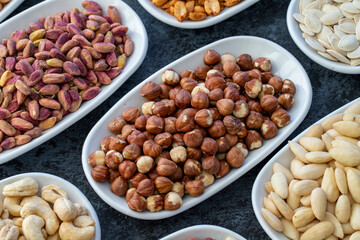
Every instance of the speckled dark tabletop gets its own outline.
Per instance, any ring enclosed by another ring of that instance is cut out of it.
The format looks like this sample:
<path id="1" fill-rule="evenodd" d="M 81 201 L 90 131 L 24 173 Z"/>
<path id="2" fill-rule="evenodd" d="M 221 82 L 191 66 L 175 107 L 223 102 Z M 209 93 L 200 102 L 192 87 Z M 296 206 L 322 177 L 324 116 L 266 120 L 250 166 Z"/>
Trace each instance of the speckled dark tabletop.
<path id="1" fill-rule="evenodd" d="M 39 171 L 57 175 L 73 183 L 86 195 L 93 205 L 100 219 L 103 239 L 158 239 L 183 228 L 199 224 L 212 224 L 222 226 L 234 231 L 248 239 L 269 239 L 257 221 L 251 205 L 251 189 L 258 172 L 277 150 L 284 146 L 286 141 L 267 158 L 242 177 L 215 195 L 198 205 L 183 213 L 165 220 L 153 221 L 145 221 L 132 218 L 122 214 L 113 209 L 100 199 L 86 180 L 81 163 L 82 144 L 94 124 L 128 91 L 159 69 L 184 55 L 212 42 L 226 37 L 240 35 L 251 35 L 267 38 L 281 45 L 294 55 L 302 64 L 311 79 L 313 92 L 313 100 L 311 109 L 303 122 L 288 139 L 292 139 L 311 124 L 329 113 L 359 96 L 360 90 L 360 80 L 358 75 L 347 75 L 330 71 L 313 62 L 301 52 L 294 43 L 287 30 L 286 23 L 286 12 L 289 1 L 277 0 L 261 1 L 242 12 L 214 26 L 198 30 L 185 30 L 172 27 L 161 22 L 154 18 L 142 8 L 136 0 L 123 0 L 137 12 L 146 27 L 149 39 L 149 47 L 145 60 L 137 71 L 111 96 L 102 104 L 82 119 L 46 143 L 7 163 L 0 166 L 0 179 L 21 173 Z M 40 0 L 26 0 L 12 15 L 16 14 L 40 2 Z M 301 96 L 296 97 L 301 101 Z"/>

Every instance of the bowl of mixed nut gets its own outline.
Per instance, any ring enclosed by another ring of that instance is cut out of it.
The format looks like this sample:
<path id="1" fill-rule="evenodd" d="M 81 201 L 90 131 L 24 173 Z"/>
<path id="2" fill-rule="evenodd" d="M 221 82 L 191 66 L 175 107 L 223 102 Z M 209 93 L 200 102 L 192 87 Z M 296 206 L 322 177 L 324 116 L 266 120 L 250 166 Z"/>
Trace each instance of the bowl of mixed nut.
<path id="1" fill-rule="evenodd" d="M 84 1 L 78 0 L 54 1 L 50 0 L 39 4 L 21 13 L 2 24 L 0 53 L 0 164 L 8 161 L 34 148 L 64 130 L 84 116 L 111 95 L 117 88 L 121 86 L 140 65 L 144 58 L 147 50 L 147 33 L 139 17 L 128 5 L 120 1 Z"/>
<path id="2" fill-rule="evenodd" d="M 87 137 L 83 147 L 82 162 L 85 174 L 92 187 L 103 200 L 118 211 L 133 217 L 143 219 L 160 219 L 172 216 L 188 209 L 213 195 L 247 172 L 275 149 L 301 123 L 309 108 L 312 94 L 311 85 L 307 75 L 297 60 L 283 48 L 268 40 L 255 37 L 240 36 L 223 39 L 201 48 L 181 58 L 158 71 L 136 87 L 121 99 L 93 128 Z"/>
<path id="3" fill-rule="evenodd" d="M 292 0 L 289 5 L 287 13 L 287 24 L 289 32 L 296 45 L 311 59 L 322 66 L 331 70 L 338 72 L 350 74 L 360 74 L 360 25 L 359 21 L 360 13 L 360 4 L 356 1 L 320 1 Z"/>
<path id="4" fill-rule="evenodd" d="M 169 0 L 137 0 L 152 16 L 165 23 L 175 27 L 190 29 L 196 29 L 208 27 L 223 21 L 228 18 L 244 10 L 260 0 L 201 0 L 197 1 L 193 0 L 189 1 Z"/>

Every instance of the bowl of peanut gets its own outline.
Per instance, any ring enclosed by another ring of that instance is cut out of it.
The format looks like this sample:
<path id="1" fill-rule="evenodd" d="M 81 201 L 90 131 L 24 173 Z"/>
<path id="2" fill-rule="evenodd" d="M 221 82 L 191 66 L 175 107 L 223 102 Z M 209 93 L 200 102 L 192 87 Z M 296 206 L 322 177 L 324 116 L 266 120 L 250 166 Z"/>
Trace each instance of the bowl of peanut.
<path id="1" fill-rule="evenodd" d="M 358 98 L 326 116 L 307 129 L 291 141 L 268 162 L 258 175 L 253 186 L 252 195 L 252 204 L 257 218 L 263 228 L 272 239 L 352 239 L 359 239 L 360 199 L 360 166 L 360 99 Z"/>
<path id="2" fill-rule="evenodd" d="M 309 108 L 312 94 L 311 85 L 307 75 L 297 60 L 283 48 L 268 40 L 255 37 L 239 36 L 220 40 L 197 50 L 164 67 L 136 87 L 121 99 L 91 130 L 84 143 L 82 155 L 83 168 L 90 185 L 104 201 L 117 210 L 132 217 L 143 219 L 160 219 L 172 216 L 186 210 L 210 197 L 244 174 L 268 155 L 301 123 Z"/>

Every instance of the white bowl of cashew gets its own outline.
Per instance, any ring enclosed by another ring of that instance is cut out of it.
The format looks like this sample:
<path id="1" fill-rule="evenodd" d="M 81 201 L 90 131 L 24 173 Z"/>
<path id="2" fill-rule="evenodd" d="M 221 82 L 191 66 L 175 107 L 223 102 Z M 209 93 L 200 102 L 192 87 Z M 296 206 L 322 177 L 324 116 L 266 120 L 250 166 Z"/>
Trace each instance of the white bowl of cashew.
<path id="1" fill-rule="evenodd" d="M 75 186 L 71 183 L 57 176 L 45 173 L 35 172 L 27 173 L 17 175 L 4 179 L 0 181 L 0 201 L 2 202 L 4 198 L 2 191 L 4 186 L 28 177 L 32 178 L 37 181 L 39 186 L 37 196 L 40 196 L 42 187 L 48 185 L 52 184 L 56 185 L 61 188 L 67 193 L 68 197 L 72 202 L 77 203 L 86 208 L 88 216 L 92 217 L 95 223 L 95 235 L 94 240 L 101 240 L 101 232 L 100 223 L 97 215 L 92 205 L 83 193 Z M 2 209 L 0 206 L 0 210 Z"/>

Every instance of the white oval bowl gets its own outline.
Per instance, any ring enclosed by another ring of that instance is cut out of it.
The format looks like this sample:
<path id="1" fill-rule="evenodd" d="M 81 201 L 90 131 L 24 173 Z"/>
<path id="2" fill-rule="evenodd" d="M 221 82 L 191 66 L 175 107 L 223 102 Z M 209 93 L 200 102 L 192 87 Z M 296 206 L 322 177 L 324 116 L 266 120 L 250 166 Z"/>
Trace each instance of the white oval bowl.
<path id="1" fill-rule="evenodd" d="M 1 22 L 13 12 L 24 0 L 11 0 L 10 2 L 6 4 L 0 12 L 0 22 Z"/>
<path id="2" fill-rule="evenodd" d="M 237 36 L 223 39 L 210 44 L 190 53 L 159 70 L 141 83 L 128 93 L 105 114 L 92 129 L 85 140 L 82 153 L 82 163 L 84 171 L 89 182 L 97 194 L 108 204 L 112 207 L 121 212 L 132 217 L 150 220 L 161 219 L 173 216 L 182 212 L 198 204 L 221 190 L 244 174 L 261 161 L 281 144 L 297 127 L 302 122 L 308 111 L 311 103 L 312 95 L 312 90 L 310 81 L 305 71 L 299 62 L 288 52 L 277 44 L 262 38 L 246 36 Z M 124 197 L 119 197 L 110 191 L 110 183 L 101 183 L 94 181 L 91 175 L 92 168 L 88 163 L 88 156 L 93 152 L 99 149 L 99 144 L 102 138 L 106 136 L 113 135 L 107 128 L 108 123 L 115 117 L 120 116 L 123 111 L 130 107 L 140 107 L 146 99 L 140 96 L 140 90 L 144 83 L 150 81 L 160 83 L 162 73 L 167 69 L 171 68 L 178 72 L 188 69 L 193 69 L 197 66 L 203 64 L 203 56 L 208 49 L 213 49 L 217 51 L 221 54 L 229 52 L 236 56 L 246 52 L 255 58 L 262 56 L 266 57 L 270 59 L 273 67 L 272 71 L 275 75 L 293 80 L 297 88 L 297 92 L 295 98 L 295 103 L 290 111 L 291 121 L 288 126 L 281 129 L 276 137 L 270 140 L 265 141 L 261 148 L 250 152 L 243 165 L 237 169 L 232 169 L 228 175 L 215 181 L 214 184 L 207 188 L 202 196 L 194 197 L 187 195 L 183 198 L 183 205 L 178 209 L 174 211 L 162 211 L 154 213 L 148 212 L 136 212 L 129 209 Z"/>
<path id="3" fill-rule="evenodd" d="M 133 53 L 127 60 L 127 65 L 119 76 L 112 80 L 112 84 L 101 87 L 101 92 L 93 99 L 89 101 L 85 101 L 75 113 L 71 113 L 66 116 L 52 128 L 46 131 L 39 137 L 26 144 L 0 153 L 0 164 L 4 163 L 38 146 L 61 132 L 79 120 L 104 101 L 122 85 L 137 69 L 141 64 L 145 57 L 148 45 L 148 40 L 145 28 L 140 18 L 127 4 L 122 1 L 114 0 L 96 0 L 105 10 L 108 5 L 114 5 L 119 9 L 122 20 L 122 24 L 128 26 L 129 30 L 128 33 L 134 43 L 135 48 Z M 75 8 L 83 9 L 81 5 L 82 0 L 47 0 L 30 8 L 1 24 L 0 39 L 9 38 L 12 32 L 21 29 L 26 29 L 29 23 L 34 22 L 40 17 L 51 16 L 59 12 Z"/>
<path id="4" fill-rule="evenodd" d="M 161 240 L 185 240 L 188 238 L 194 237 L 202 239 L 205 238 L 213 238 L 216 240 L 225 240 L 226 237 L 231 237 L 237 240 L 246 240 L 245 238 L 234 232 L 225 228 L 219 226 L 211 225 L 196 225 L 194 226 L 188 227 L 175 232 L 165 237 L 160 239 Z"/>
<path id="5" fill-rule="evenodd" d="M 163 22 L 169 25 L 180 28 L 189 29 L 196 29 L 208 27 L 216 24 L 225 20 L 226 19 L 231 17 L 244 10 L 260 0 L 244 0 L 236 5 L 231 7 L 225 8 L 218 15 L 213 17 L 208 15 L 205 20 L 199 21 L 194 21 L 186 20 L 182 22 L 177 21 L 175 17 L 167 13 L 162 9 L 153 4 L 152 4 L 151 0 L 137 0 L 142 5 L 144 9 L 148 12 L 154 17 Z"/>
<path id="6" fill-rule="evenodd" d="M 263 198 L 268 195 L 265 188 L 264 183 L 270 181 L 273 172 L 272 168 L 275 162 L 279 163 L 288 168 L 290 168 L 290 161 L 294 158 L 294 154 L 291 151 L 288 144 L 276 154 L 271 158 L 258 174 L 256 179 L 253 185 L 252 192 L 252 205 L 257 219 L 262 227 L 271 239 L 278 240 L 288 240 L 288 238 L 283 234 L 276 231 L 271 228 L 263 217 L 260 210 L 264 207 L 263 202 Z M 360 98 L 358 98 L 353 101 L 336 110 L 314 123 L 315 124 L 321 123 L 323 121 L 327 118 L 335 114 L 343 112 L 352 104 L 357 101 L 360 101 Z M 310 127 L 309 127 L 292 140 L 297 142 L 306 132 Z"/>
<path id="7" fill-rule="evenodd" d="M 90 202 L 86 197 L 76 186 L 69 182 L 64 179 L 54 175 L 45 173 L 37 172 L 26 173 L 20 174 L 0 180 L 0 199 L 3 199 L 2 190 L 5 185 L 9 184 L 27 177 L 30 177 L 37 181 L 39 185 L 39 190 L 37 195 L 40 196 L 41 191 L 42 187 L 50 184 L 54 184 L 65 190 L 68 195 L 70 201 L 78 203 L 87 209 L 89 217 L 92 217 L 95 222 L 95 226 L 96 230 L 94 240 L 101 240 L 101 229 L 99 220 L 95 210 Z"/>
<path id="8" fill-rule="evenodd" d="M 302 36 L 302 32 L 297 21 L 294 19 L 293 14 L 295 13 L 299 13 L 299 7 L 298 9 L 299 0 L 292 0 L 289 5 L 287 12 L 287 24 L 288 30 L 293 40 L 303 53 L 315 62 L 324 67 L 330 70 L 342 73 L 349 74 L 360 74 L 360 66 L 353 66 L 339 62 L 336 62 L 326 59 L 320 55 L 306 43 Z"/>

